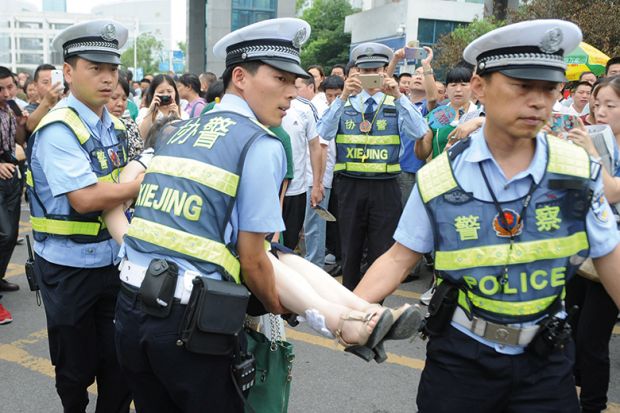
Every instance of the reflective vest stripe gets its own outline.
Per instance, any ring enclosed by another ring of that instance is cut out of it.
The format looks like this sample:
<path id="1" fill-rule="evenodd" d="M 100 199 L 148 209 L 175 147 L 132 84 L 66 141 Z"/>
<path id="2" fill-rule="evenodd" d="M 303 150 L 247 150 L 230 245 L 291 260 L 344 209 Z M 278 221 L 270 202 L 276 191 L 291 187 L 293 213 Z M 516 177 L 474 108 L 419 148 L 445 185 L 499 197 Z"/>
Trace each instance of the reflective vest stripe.
<path id="1" fill-rule="evenodd" d="M 581 231 L 566 237 L 515 243 L 511 253 L 509 244 L 493 245 L 469 248 L 452 251 L 436 251 L 435 262 L 435 269 L 442 271 L 452 271 L 491 266 L 504 266 L 510 259 L 509 264 L 522 264 L 542 260 L 557 259 L 572 256 L 583 250 L 588 249 L 587 233 Z"/>
<path id="2" fill-rule="evenodd" d="M 29 187 L 33 187 L 33 180 L 31 170 L 28 168 L 26 172 L 26 183 Z"/>
<path id="3" fill-rule="evenodd" d="M 590 160 L 586 151 L 582 148 L 555 137 L 548 135 L 547 140 L 549 148 L 549 162 L 547 170 L 554 173 L 575 176 L 583 178 L 590 178 Z"/>
<path id="4" fill-rule="evenodd" d="M 221 266 L 232 276 L 236 283 L 240 283 L 240 265 L 239 261 L 224 244 L 202 237 L 197 236 L 189 233 L 137 217 L 134 217 L 129 228 L 127 235 L 136 239 L 141 240 L 178 253 Z"/>
<path id="5" fill-rule="evenodd" d="M 85 235 L 96 236 L 102 228 L 102 224 L 99 222 L 88 222 L 70 221 L 50 219 L 47 218 L 30 216 L 33 231 L 57 235 Z"/>
<path id="6" fill-rule="evenodd" d="M 59 108 L 51 111 L 45 116 L 37 126 L 33 133 L 35 133 L 40 129 L 54 122 L 63 122 L 73 131 L 81 144 L 84 144 L 90 137 L 90 132 L 76 113 L 72 110 L 68 108 Z"/>
<path id="7" fill-rule="evenodd" d="M 340 134 L 336 136 L 336 144 L 352 144 L 375 145 L 400 145 L 400 136 L 396 135 L 374 136 L 376 135 L 350 135 Z"/>
<path id="8" fill-rule="evenodd" d="M 395 173 L 401 171 L 400 164 L 370 163 L 365 163 L 347 162 L 345 163 L 337 163 L 335 166 L 334 171 L 338 171 L 345 170 L 353 172 L 383 173 Z"/>
<path id="9" fill-rule="evenodd" d="M 558 295 L 554 295 L 529 301 L 514 302 L 495 300 L 473 294 L 470 290 L 466 292 L 460 291 L 460 295 L 464 297 L 467 293 L 467 299 L 477 308 L 494 313 L 512 316 L 528 316 L 541 313 L 547 309 L 556 299 Z M 459 303 L 461 303 L 461 297 L 459 297 Z"/>
<path id="10" fill-rule="evenodd" d="M 457 187 L 457 183 L 453 175 L 447 152 L 444 152 L 418 171 L 417 177 L 417 181 L 420 194 L 424 203 L 427 203 L 433 199 Z"/>
<path id="11" fill-rule="evenodd" d="M 119 182 L 119 176 L 123 169 L 119 167 L 111 172 L 111 173 L 107 175 L 101 176 L 97 178 L 98 182 L 102 182 L 117 183 Z"/>
<path id="12" fill-rule="evenodd" d="M 147 173 L 157 173 L 175 177 L 188 179 L 231 196 L 236 196 L 239 180 L 239 176 L 235 174 L 218 167 L 192 159 L 167 156 L 155 156 L 150 163 Z"/>

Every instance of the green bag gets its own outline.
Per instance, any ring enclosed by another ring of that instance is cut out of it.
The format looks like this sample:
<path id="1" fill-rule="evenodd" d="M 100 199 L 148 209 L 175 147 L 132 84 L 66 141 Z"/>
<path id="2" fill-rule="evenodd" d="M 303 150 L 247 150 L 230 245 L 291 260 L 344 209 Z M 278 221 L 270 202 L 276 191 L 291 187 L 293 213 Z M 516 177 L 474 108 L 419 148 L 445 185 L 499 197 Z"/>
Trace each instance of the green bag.
<path id="1" fill-rule="evenodd" d="M 247 404 L 257 413 L 282 413 L 287 412 L 292 376 L 292 366 L 294 357 L 292 344 L 281 340 L 270 341 L 266 336 L 259 332 L 248 329 L 246 333 L 248 344 L 247 352 L 254 354 L 256 361 L 256 372 L 255 383 L 248 393 Z M 246 413 L 251 412 L 246 406 Z"/>

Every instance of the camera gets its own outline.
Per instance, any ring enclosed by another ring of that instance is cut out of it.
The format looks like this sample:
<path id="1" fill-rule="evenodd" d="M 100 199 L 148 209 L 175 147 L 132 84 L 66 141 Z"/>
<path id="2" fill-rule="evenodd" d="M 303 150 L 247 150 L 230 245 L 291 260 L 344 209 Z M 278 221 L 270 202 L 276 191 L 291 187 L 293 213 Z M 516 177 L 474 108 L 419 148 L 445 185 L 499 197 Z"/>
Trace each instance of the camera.
<path id="1" fill-rule="evenodd" d="M 172 99 L 170 95 L 160 95 L 159 97 L 161 106 L 165 106 L 170 104 L 172 101 Z"/>

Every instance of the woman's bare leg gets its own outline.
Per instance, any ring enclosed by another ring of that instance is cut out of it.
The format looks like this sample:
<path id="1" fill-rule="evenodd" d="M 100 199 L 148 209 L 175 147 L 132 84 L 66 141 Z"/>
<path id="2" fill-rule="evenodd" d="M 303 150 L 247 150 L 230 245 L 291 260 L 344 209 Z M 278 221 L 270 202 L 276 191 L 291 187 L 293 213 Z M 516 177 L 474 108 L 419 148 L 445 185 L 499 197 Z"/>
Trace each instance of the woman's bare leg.
<path id="1" fill-rule="evenodd" d="M 354 294 L 322 269 L 312 263 L 297 255 L 278 251 L 278 257 L 281 262 L 301 275 L 321 297 L 333 303 L 338 303 L 355 310 L 362 311 L 366 311 L 370 305 L 367 301 Z"/>

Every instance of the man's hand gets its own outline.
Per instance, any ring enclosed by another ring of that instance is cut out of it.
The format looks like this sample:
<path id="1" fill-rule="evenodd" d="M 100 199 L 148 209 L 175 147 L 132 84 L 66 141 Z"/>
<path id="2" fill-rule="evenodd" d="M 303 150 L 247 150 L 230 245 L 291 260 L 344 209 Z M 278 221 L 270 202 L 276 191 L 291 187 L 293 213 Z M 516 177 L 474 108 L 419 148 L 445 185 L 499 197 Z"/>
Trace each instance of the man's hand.
<path id="1" fill-rule="evenodd" d="M 8 163 L 0 163 L 0 178 L 3 179 L 10 179 L 13 177 L 15 170 L 16 166 L 14 164 Z"/>
<path id="2" fill-rule="evenodd" d="M 426 46 L 422 48 L 427 52 L 427 56 L 426 58 L 421 60 L 421 63 L 424 68 L 430 67 L 434 54 L 433 55 L 433 51 L 430 47 L 426 47 Z"/>
<path id="3" fill-rule="evenodd" d="M 311 207 L 315 207 L 323 200 L 324 196 L 324 188 L 322 184 L 320 184 L 320 185 L 312 187 L 311 196 Z"/>
<path id="4" fill-rule="evenodd" d="M 55 106 L 62 96 L 62 93 L 64 89 L 63 85 L 59 82 L 56 82 L 44 96 L 42 104 L 44 104 L 50 109 Z"/>
<path id="5" fill-rule="evenodd" d="M 400 98 L 401 94 L 400 89 L 396 80 L 395 80 L 391 77 L 384 77 L 382 91 L 386 94 L 392 96 L 396 99 Z"/>
<path id="6" fill-rule="evenodd" d="M 392 60 L 396 62 L 400 62 L 400 61 L 404 60 L 405 56 L 405 50 L 406 49 L 402 48 L 400 49 L 399 49 L 394 52 Z"/>
<path id="7" fill-rule="evenodd" d="M 350 96 L 359 94 L 362 90 L 361 80 L 359 78 L 359 73 L 355 73 L 346 78 L 343 91 L 341 95 L 340 94 L 340 99 L 346 102 L 349 97 Z"/>

